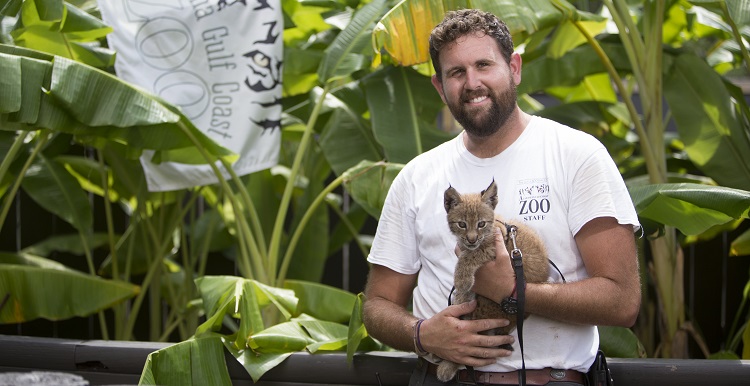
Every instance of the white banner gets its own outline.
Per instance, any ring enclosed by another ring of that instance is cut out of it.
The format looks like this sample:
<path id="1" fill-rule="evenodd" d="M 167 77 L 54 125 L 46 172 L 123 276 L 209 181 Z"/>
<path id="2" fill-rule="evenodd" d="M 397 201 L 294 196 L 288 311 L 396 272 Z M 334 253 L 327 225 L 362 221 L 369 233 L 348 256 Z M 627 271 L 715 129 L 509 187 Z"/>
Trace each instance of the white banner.
<path id="1" fill-rule="evenodd" d="M 98 0 L 103 20 L 115 30 L 107 36 L 110 48 L 117 51 L 115 70 L 119 78 L 142 87 L 181 108 L 183 112 L 203 133 L 222 146 L 241 156 L 232 167 L 239 176 L 276 166 L 280 144 L 281 88 L 283 49 L 283 19 L 280 0 Z M 157 165 L 149 161 L 154 152 L 145 152 L 141 158 L 150 191 L 167 191 L 214 183 L 218 180 L 209 165 L 189 165 L 167 162 Z"/>

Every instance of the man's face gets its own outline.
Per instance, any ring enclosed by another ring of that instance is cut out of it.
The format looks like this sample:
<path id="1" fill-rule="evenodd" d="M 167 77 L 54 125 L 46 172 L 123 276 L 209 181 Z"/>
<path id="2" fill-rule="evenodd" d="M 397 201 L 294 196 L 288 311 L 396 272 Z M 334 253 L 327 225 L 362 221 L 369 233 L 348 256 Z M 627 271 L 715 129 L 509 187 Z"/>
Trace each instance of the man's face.
<path id="1" fill-rule="evenodd" d="M 469 134 L 479 137 L 486 137 L 498 131 L 516 109 L 516 86 L 520 80 L 520 57 L 514 56 L 509 67 L 495 41 L 489 36 L 478 37 L 474 35 L 468 35 L 447 46 L 440 53 L 440 60 L 442 67 L 442 83 L 433 78 L 433 83 L 455 118 Z"/>

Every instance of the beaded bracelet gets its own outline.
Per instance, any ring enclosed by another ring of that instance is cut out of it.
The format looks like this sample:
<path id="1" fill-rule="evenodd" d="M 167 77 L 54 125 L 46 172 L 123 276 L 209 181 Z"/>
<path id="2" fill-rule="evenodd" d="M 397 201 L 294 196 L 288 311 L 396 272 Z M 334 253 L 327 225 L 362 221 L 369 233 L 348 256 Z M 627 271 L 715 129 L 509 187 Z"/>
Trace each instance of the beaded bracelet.
<path id="1" fill-rule="evenodd" d="M 413 340 L 415 352 L 418 356 L 425 356 L 429 354 L 422 346 L 419 337 L 420 327 L 424 319 L 420 319 L 414 324 L 413 328 L 414 332 L 413 333 Z"/>

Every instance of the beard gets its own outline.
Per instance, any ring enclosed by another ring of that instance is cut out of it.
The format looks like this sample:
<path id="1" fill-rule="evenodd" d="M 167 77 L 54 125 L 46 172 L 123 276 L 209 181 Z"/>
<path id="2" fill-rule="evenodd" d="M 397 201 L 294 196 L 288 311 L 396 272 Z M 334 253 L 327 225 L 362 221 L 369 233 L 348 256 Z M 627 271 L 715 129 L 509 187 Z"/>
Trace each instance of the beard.
<path id="1" fill-rule="evenodd" d="M 455 119 L 464 129 L 470 135 L 482 138 L 498 132 L 515 110 L 517 97 L 516 86 L 510 78 L 509 85 L 504 91 L 497 93 L 482 91 L 471 91 L 463 93 L 459 99 L 458 103 L 449 103 L 448 106 Z M 476 110 L 472 111 L 466 107 L 465 102 L 471 99 L 486 94 L 491 102 L 489 109 L 480 111 Z"/>

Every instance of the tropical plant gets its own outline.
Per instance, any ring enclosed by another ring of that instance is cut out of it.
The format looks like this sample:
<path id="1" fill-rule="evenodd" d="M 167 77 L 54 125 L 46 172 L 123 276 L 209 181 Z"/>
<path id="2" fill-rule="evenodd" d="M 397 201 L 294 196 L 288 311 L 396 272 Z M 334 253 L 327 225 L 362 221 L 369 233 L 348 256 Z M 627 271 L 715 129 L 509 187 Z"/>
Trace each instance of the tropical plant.
<path id="1" fill-rule="evenodd" d="M 395 159 L 406 160 L 423 151 L 422 138 L 414 138 L 414 147 L 405 147 L 403 139 L 392 135 L 377 142 L 366 118 L 368 103 L 378 103 L 385 91 L 379 82 L 396 79 L 401 87 L 428 86 L 430 82 L 405 69 L 364 78 L 370 71 L 369 42 L 371 29 L 386 9 L 384 0 L 348 6 L 332 3 L 328 9 L 285 1 L 285 11 L 293 24 L 286 30 L 286 56 L 312 59 L 285 69 L 285 79 L 300 79 L 286 84 L 282 164 L 272 170 L 189 190 L 155 194 L 146 192 L 143 173 L 136 160 L 142 149 L 156 150 L 157 159 L 194 163 L 222 162 L 229 171 L 233 155 L 205 140 L 177 108 L 102 71 L 62 56 L 69 53 L 56 45 L 72 44 L 68 39 L 36 38 L 35 33 L 57 35 L 71 31 L 83 37 L 87 27 L 105 31 L 100 22 L 74 23 L 75 5 L 49 0 L 0 3 L 4 16 L 22 21 L 15 24 L 13 31 L 24 28 L 25 40 L 7 39 L 1 65 L 15 70 L 2 114 L 3 146 L 9 149 L 3 158 L 6 214 L 20 185 L 41 206 L 63 219 L 91 217 L 90 202 L 81 199 L 79 205 L 54 205 L 60 194 L 85 197 L 88 192 L 105 198 L 106 234 L 94 233 L 90 221 L 80 226 L 78 246 L 67 236 L 56 237 L 17 253 L 9 253 L 0 266 L 0 271 L 12 276 L 19 266 L 38 266 L 38 272 L 20 281 L 3 281 L 0 291 L 7 296 L 0 309 L 3 322 L 17 323 L 30 319 L 14 311 L 31 309 L 29 304 L 70 303 L 70 292 L 51 293 L 27 284 L 67 267 L 43 257 L 60 250 L 88 256 L 89 276 L 137 282 L 139 286 L 128 285 L 133 302 L 123 303 L 123 295 L 105 304 L 84 301 L 84 310 L 51 310 L 54 314 L 29 315 L 56 320 L 99 312 L 115 305 L 115 339 L 134 339 L 134 324 L 141 307 L 149 299 L 150 340 L 167 340 L 175 329 L 186 342 L 153 354 L 144 373 L 144 382 L 183 384 L 180 379 L 161 379 L 193 352 L 225 346 L 245 364 L 255 380 L 294 350 L 319 351 L 378 347 L 358 321 L 360 300 L 355 295 L 307 281 L 286 280 L 290 277 L 318 280 L 329 249 L 328 212 L 319 208 L 323 202 L 340 215 L 340 229 L 330 241 L 332 250 L 356 233 L 367 213 L 356 206 L 348 213 L 340 213 L 340 200 L 333 192 L 344 180 L 354 184 L 361 172 L 343 172 L 365 158 L 381 160 L 387 152 Z M 234 259 L 242 277 L 204 275 L 211 251 L 222 251 Z M 34 181 L 29 165 L 39 159 L 65 165 L 37 179 L 50 190 L 44 201 L 25 185 Z M 400 110 L 412 116 L 412 136 L 420 136 L 419 126 L 434 127 L 434 122 L 422 122 L 414 110 L 425 108 L 433 121 L 439 105 L 432 95 L 423 102 L 412 102 Z M 118 203 L 128 217 L 129 225 L 118 233 L 112 221 L 113 203 Z M 70 156 L 61 142 L 96 150 L 96 158 Z M 40 127 L 59 144 L 52 147 L 31 137 Z M 80 284 L 73 275 L 59 287 L 98 291 Z M 110 252 L 101 264 L 95 261 L 92 250 L 99 246 Z M 440 143 L 440 133 L 433 128 L 425 143 Z M 112 115 L 118 102 L 131 110 Z M 338 15 L 325 24 L 320 15 L 327 12 Z M 101 317 L 103 337 L 108 338 L 106 319 Z M 162 326 L 162 304 L 170 307 Z M 339 176 L 325 184 L 332 168 Z M 85 45 L 91 47 L 103 34 L 98 34 Z M 225 371 L 209 382 L 226 380 Z M 57 29 L 35 28 L 37 22 Z M 310 42 L 326 42 L 310 49 Z M 365 138 L 352 146 L 351 138 Z M 21 289 L 34 288 L 18 297 Z M 198 327 L 198 316 L 206 318 Z M 122 100 L 136 100 L 132 106 Z"/>
<path id="2" fill-rule="evenodd" d="M 212 164 L 219 160 L 229 171 L 236 156 L 207 139 L 176 107 L 93 66 L 109 69 L 111 52 L 97 45 L 110 29 L 75 5 L 59 1 L 0 1 L 5 34 L 0 50 L 3 88 L 0 92 L 0 139 L 5 150 L 0 166 L 3 198 L 0 220 L 2 226 L 20 188 L 48 212 L 71 224 L 78 234 L 57 236 L 18 252 L 0 254 L 0 323 L 18 323 L 41 317 L 56 320 L 99 313 L 103 338 L 135 339 L 135 323 L 143 304 L 150 304 L 149 340 L 168 340 L 174 330 L 183 339 L 224 329 L 239 333 L 236 348 L 245 349 L 245 341 L 270 326 L 295 316 L 297 325 L 317 324 L 317 331 L 308 327 L 308 340 L 320 341 L 326 333 L 346 343 L 348 319 L 357 297 L 318 283 L 328 252 L 352 237 L 366 217 L 360 209 L 343 214 L 334 189 L 342 183 L 343 176 L 325 185 L 331 171 L 319 150 L 309 151 L 317 118 L 330 101 L 328 88 L 347 71 L 355 71 L 360 41 L 368 42 L 372 20 L 381 17 L 385 1 L 378 1 L 362 11 L 348 32 L 332 44 L 319 73 L 325 84 L 321 97 L 310 91 L 315 107 L 304 122 L 293 117 L 284 134 L 285 148 L 281 165 L 269 171 L 227 181 L 220 176 L 220 184 L 166 193 L 148 193 L 138 157 L 144 149 L 155 150 L 154 160 Z M 242 277 L 204 276 L 209 260 L 221 252 L 234 260 Z M 48 258 L 55 251 L 86 256 L 88 276 Z M 90 193 L 103 198 L 107 231 L 98 234 L 93 227 Z M 328 212 L 320 205 L 327 204 L 339 215 L 342 230 L 329 239 Z M 238 326 L 223 315 L 238 316 L 226 301 L 242 302 L 246 315 Z M 311 9 L 319 15 L 326 10 L 305 6 L 296 28 L 310 27 Z M 115 203 L 128 218 L 128 226 L 121 232 L 114 226 Z M 97 153 L 91 158 L 71 155 L 71 144 Z M 103 310 L 114 311 L 114 333 L 111 337 Z M 105 259 L 98 261 L 94 254 L 96 247 L 109 252 Z M 353 12 L 335 4 L 334 10 L 346 16 Z M 315 350 L 347 347 L 339 342 Z M 368 343 L 362 330 L 351 333 Z M 309 36 L 320 32 L 315 27 L 303 32 Z M 29 284 L 44 281 L 51 285 L 42 287 Z M 196 323 L 205 312 L 207 324 Z M 340 308 L 347 310 L 342 320 Z"/>

